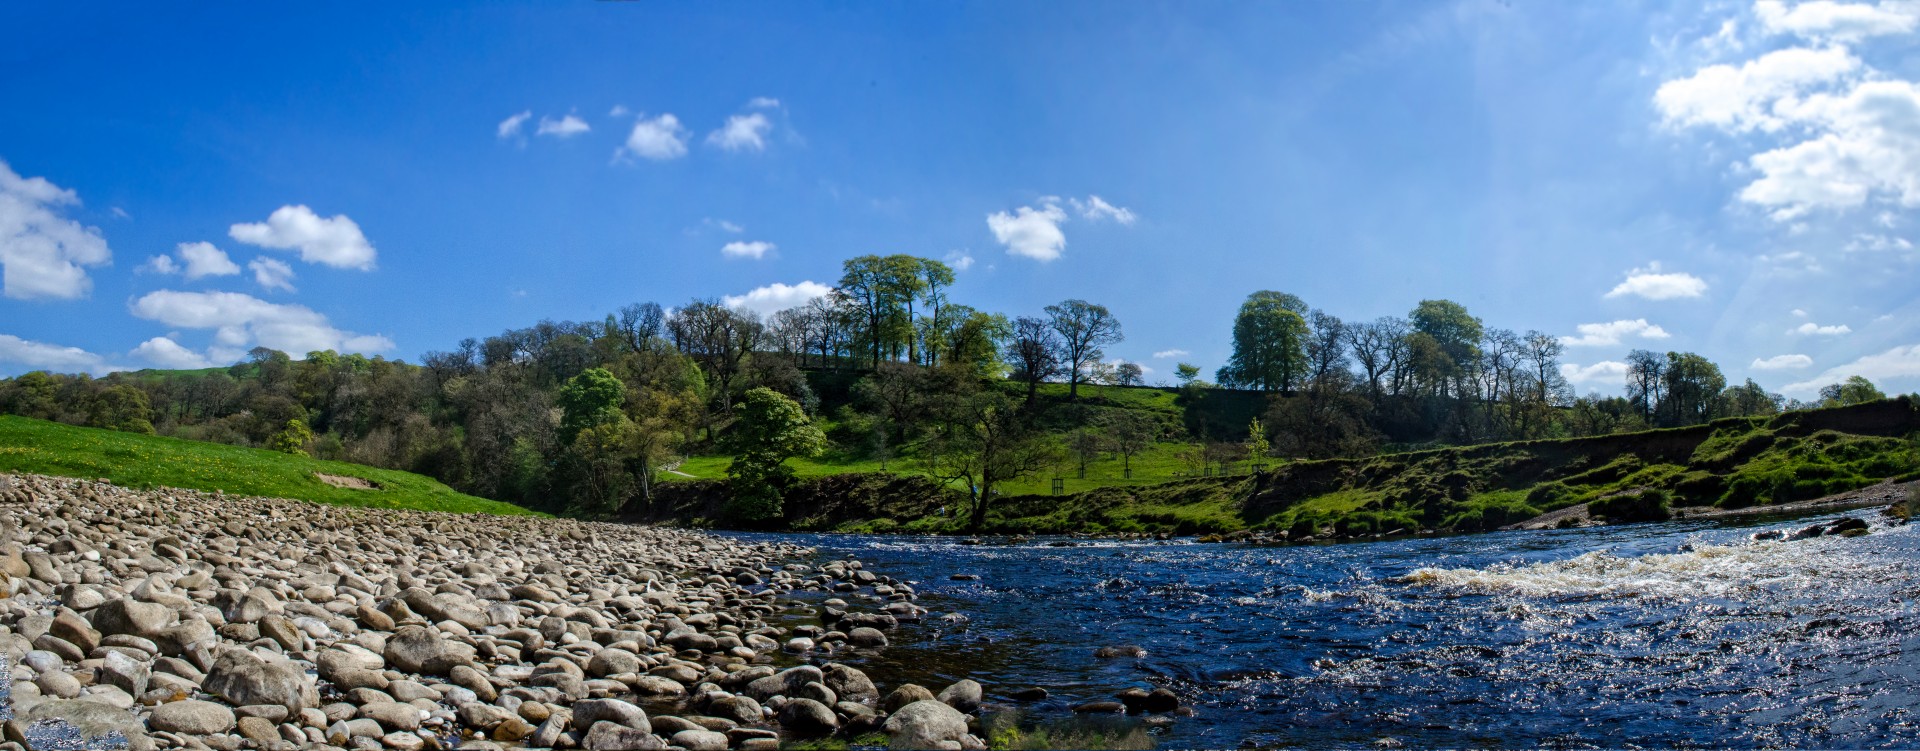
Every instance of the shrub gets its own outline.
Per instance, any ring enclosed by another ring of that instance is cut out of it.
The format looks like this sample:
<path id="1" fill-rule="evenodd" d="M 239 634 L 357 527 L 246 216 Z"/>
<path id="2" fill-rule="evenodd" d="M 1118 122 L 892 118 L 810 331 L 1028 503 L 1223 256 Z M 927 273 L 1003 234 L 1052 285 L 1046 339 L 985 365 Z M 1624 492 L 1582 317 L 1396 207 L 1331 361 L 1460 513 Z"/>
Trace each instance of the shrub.
<path id="1" fill-rule="evenodd" d="M 1671 518 L 1671 495 L 1663 489 L 1644 488 L 1617 494 L 1593 501 L 1587 507 L 1591 514 L 1616 522 L 1657 521 Z"/>

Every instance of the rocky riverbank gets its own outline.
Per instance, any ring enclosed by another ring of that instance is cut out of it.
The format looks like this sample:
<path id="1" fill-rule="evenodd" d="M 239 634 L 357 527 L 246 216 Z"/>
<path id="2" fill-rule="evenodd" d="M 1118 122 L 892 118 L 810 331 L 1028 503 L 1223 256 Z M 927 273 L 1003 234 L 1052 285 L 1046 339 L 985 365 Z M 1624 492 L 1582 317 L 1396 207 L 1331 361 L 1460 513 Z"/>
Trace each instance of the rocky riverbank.
<path id="1" fill-rule="evenodd" d="M 11 708 L 0 749 L 43 748 L 74 744 L 143 748 L 428 750 L 551 747 L 595 751 L 765 749 L 805 738 L 865 738 L 911 748 L 983 748 L 970 726 L 981 702 L 981 685 L 965 680 L 939 691 L 905 684 L 886 692 L 835 655 L 886 648 L 888 631 L 923 618 L 913 587 L 845 559 L 816 566 L 798 561 L 810 551 L 793 545 L 743 542 L 690 531 L 560 520 L 369 510 L 175 490 L 133 491 L 104 483 L 30 475 L 0 475 L 0 641 L 11 668 Z"/>

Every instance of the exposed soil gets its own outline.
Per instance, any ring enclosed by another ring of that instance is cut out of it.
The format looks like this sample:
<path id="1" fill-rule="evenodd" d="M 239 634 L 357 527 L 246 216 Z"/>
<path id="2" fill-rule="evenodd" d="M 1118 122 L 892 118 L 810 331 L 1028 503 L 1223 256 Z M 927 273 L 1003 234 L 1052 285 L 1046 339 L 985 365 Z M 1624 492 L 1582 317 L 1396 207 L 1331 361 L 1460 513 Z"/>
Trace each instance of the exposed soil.
<path id="1" fill-rule="evenodd" d="M 334 487 L 363 490 L 377 490 L 381 487 L 378 483 L 362 478 L 329 474 L 316 472 L 314 477 Z"/>

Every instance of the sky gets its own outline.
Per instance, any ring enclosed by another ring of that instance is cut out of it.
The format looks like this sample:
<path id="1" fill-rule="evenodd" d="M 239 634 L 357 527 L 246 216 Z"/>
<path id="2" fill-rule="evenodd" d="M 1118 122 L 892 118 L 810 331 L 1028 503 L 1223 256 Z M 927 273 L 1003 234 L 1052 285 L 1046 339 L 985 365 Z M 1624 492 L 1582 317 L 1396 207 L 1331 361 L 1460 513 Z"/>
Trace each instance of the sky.
<path id="1" fill-rule="evenodd" d="M 1071 297 L 1108 305 L 1127 337 L 1107 352 L 1163 382 L 1183 360 L 1212 371 L 1228 359 L 1233 312 L 1254 290 L 1286 291 L 1351 322 L 1407 313 L 1422 299 L 1454 299 L 1492 328 L 1547 331 L 1567 343 L 1564 371 L 1580 392 L 1618 393 L 1628 350 L 1691 351 L 1793 398 L 1858 373 L 1890 392 L 1920 390 L 1920 2 L 1136 2 L 1098 2 L 188 4 L 13 3 L 0 6 L 0 66 L 0 374 L 224 365 L 263 345 L 295 354 L 326 348 L 406 359 L 544 319 L 597 320 L 625 303 L 711 298 L 766 313 L 826 292 L 853 255 L 903 253 L 946 260 L 959 272 L 953 300 L 1015 317 Z"/>

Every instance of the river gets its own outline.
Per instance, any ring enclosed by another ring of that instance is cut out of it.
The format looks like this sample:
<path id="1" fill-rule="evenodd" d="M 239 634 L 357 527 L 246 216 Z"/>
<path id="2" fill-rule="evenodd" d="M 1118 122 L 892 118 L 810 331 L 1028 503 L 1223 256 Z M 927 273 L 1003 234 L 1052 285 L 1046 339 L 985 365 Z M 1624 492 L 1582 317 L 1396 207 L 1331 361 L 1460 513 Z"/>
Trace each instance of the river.
<path id="1" fill-rule="evenodd" d="M 837 535 L 778 535 L 816 548 L 823 559 L 855 555 L 874 571 L 914 582 L 934 619 L 895 630 L 893 647 L 856 661 L 886 690 L 907 680 L 938 689 L 964 676 L 984 682 L 991 702 L 1023 710 L 1023 724 L 1059 722 L 1079 702 L 1109 699 L 1120 689 L 1167 687 L 1195 709 L 1195 716 L 1152 728 L 1107 722 L 1098 727 L 1164 748 L 1259 746 L 1378 747 L 1920 747 L 1920 527 L 1886 527 L 1872 509 L 1850 515 L 1874 520 L 1873 535 L 1754 543 L 1755 530 L 1794 529 L 1842 515 L 1766 523 L 1684 522 L 1303 546 L 1203 545 L 1190 542 L 1088 542 L 1055 548 L 1046 537 L 1027 544 L 969 546 L 951 538 Z M 1143 658 L 1095 658 L 1096 647 L 1139 644 Z M 1007 697 L 1028 685 L 1049 689 L 1049 699 L 1023 704 Z M 965 624 L 937 619 L 949 611 L 966 615 Z"/>

